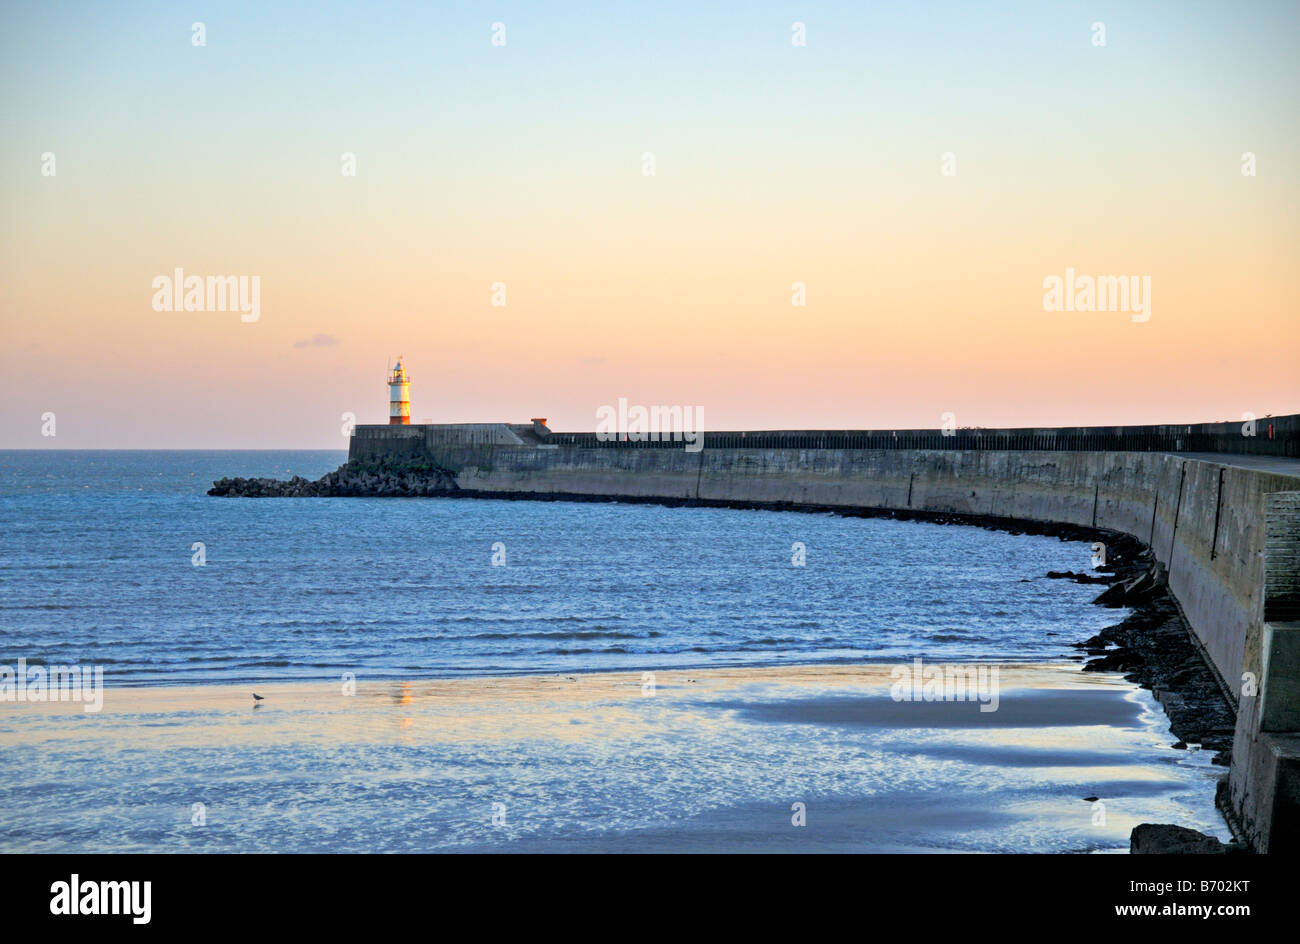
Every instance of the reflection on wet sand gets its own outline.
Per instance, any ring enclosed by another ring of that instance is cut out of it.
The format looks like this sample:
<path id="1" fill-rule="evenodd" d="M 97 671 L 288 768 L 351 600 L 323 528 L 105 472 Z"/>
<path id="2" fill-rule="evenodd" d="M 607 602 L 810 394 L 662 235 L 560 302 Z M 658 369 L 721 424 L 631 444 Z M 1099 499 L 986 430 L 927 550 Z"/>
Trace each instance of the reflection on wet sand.
<path id="1" fill-rule="evenodd" d="M 1130 828 L 1141 821 L 1178 822 L 1225 836 L 1212 805 L 1214 770 L 1194 752 L 1170 751 L 1165 719 L 1148 696 L 1124 681 L 1059 665 L 1001 665 L 998 710 L 982 712 L 974 702 L 895 701 L 890 695 L 892 665 L 660 671 L 648 687 L 641 673 L 265 685 L 256 711 L 245 687 L 217 686 L 110 689 L 96 716 L 61 704 L 5 705 L 0 711 L 0 749 L 25 759 L 0 775 L 0 850 L 412 850 L 675 849 L 997 851 L 1125 850 Z M 187 810 L 198 800 L 208 805 L 208 826 L 192 828 Z M 791 826 L 791 803 L 805 803 L 807 826 Z M 502 825 L 493 826 L 493 803 L 509 809 Z M 1105 815 L 1099 819 L 1087 796 L 1101 796 Z"/>

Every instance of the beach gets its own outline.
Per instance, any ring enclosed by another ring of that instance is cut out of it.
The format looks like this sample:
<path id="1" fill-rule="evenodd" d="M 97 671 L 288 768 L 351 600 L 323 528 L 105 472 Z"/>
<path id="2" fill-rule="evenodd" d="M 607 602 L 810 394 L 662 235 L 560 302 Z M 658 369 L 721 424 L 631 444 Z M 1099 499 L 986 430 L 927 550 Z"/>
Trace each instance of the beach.
<path id="1" fill-rule="evenodd" d="M 1149 695 L 1121 677 L 1058 663 L 996 665 L 997 700 L 935 701 L 898 684 L 907 663 L 373 681 L 107 688 L 97 713 L 73 702 L 0 704 L 0 747 L 8 761 L 0 786 L 0 852 L 629 851 L 1126 852 L 1131 829 L 1141 822 L 1177 822 L 1229 839 L 1212 803 L 1214 777 L 1207 751 L 1172 749 L 1167 718 Z"/>

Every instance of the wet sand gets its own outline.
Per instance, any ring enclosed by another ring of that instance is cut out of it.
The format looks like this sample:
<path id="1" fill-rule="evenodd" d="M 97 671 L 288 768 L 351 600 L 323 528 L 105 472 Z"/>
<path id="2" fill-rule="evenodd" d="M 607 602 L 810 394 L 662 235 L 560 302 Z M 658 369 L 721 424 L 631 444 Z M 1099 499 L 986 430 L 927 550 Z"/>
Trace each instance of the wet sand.
<path id="1" fill-rule="evenodd" d="M 1129 830 L 1140 821 L 1177 822 L 1228 838 L 1213 806 L 1214 770 L 1198 751 L 1172 751 L 1167 720 L 1148 694 L 1120 678 L 1059 664 L 1000 664 L 997 711 L 981 711 L 979 702 L 894 701 L 890 693 L 895 665 L 825 666 L 656 672 L 652 690 L 641 673 L 409 681 L 359 681 L 349 696 L 342 683 L 283 684 L 253 687 L 241 686 L 108 688 L 98 714 L 71 703 L 0 703 L 0 851 L 1127 851 Z"/>

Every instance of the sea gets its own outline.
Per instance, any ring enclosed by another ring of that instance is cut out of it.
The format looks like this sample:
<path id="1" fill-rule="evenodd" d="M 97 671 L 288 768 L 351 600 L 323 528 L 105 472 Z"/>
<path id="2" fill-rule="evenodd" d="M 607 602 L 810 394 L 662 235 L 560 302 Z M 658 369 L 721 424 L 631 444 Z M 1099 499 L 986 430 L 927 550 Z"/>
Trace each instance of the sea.
<path id="1" fill-rule="evenodd" d="M 277 684 L 355 682 L 394 692 L 440 680 L 629 672 L 635 680 L 670 671 L 882 664 L 1031 662 L 1079 676 L 1078 643 L 1124 615 L 1090 605 L 1099 588 L 1046 577 L 1048 571 L 1088 571 L 1093 553 L 1089 543 L 950 525 L 791 512 L 621 504 L 458 499 L 210 498 L 205 492 L 220 476 L 320 477 L 346 460 L 343 451 L 48 451 L 0 451 L 0 666 L 81 664 L 102 668 L 106 692 L 180 686 L 235 686 L 250 693 L 230 714 L 231 738 L 186 740 L 196 722 L 181 712 L 49 716 L 0 703 L 0 851 L 522 851 L 791 849 L 792 802 L 823 812 L 817 848 L 875 851 L 1125 851 L 1128 820 L 1185 823 L 1227 836 L 1211 802 L 1217 774 L 1200 752 L 1172 751 L 1164 715 L 1146 693 L 1116 678 L 1105 683 L 1123 711 L 1059 727 L 1059 739 L 1008 720 L 999 737 L 945 725 L 883 726 L 869 739 L 844 711 L 772 713 L 803 689 L 725 701 L 713 690 L 656 722 L 619 720 L 602 737 L 599 716 L 573 709 L 585 739 L 492 730 L 479 739 L 449 736 L 438 710 L 397 712 L 428 723 L 429 737 L 347 727 L 335 741 L 276 701 Z M 1118 783 L 1110 824 L 1098 827 L 1094 800 Z"/>
<path id="2" fill-rule="evenodd" d="M 375 679 L 911 659 L 1051 659 L 1076 654 L 1067 647 L 1114 622 L 1114 612 L 1087 606 L 1099 588 L 1046 578 L 1047 571 L 1090 570 L 1091 545 L 966 527 L 788 512 L 501 500 L 352 498 L 254 499 L 207 497 L 212 480 L 224 476 L 320 477 L 346 460 L 343 452 L 0 452 L 0 618 L 5 648 L 56 663 L 88 661 L 103 666 L 108 684 L 134 685 L 334 679 L 347 671 Z"/>

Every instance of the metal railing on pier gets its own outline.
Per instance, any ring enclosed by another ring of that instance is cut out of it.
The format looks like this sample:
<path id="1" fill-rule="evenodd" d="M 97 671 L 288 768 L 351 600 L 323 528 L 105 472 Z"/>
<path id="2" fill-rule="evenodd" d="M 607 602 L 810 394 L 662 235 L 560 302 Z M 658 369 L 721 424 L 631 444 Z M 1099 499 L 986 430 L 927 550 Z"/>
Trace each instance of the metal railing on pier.
<path id="1" fill-rule="evenodd" d="M 1003 429 L 963 428 L 951 429 L 780 431 L 705 431 L 701 434 L 705 448 L 794 449 L 899 449 L 942 450 L 1202 452 L 1300 457 L 1300 414 L 1245 421 L 1182 425 Z M 614 439 L 591 432 L 555 432 L 545 437 L 546 444 L 592 448 L 630 449 L 683 448 L 682 437 L 640 438 L 619 433 Z"/>

